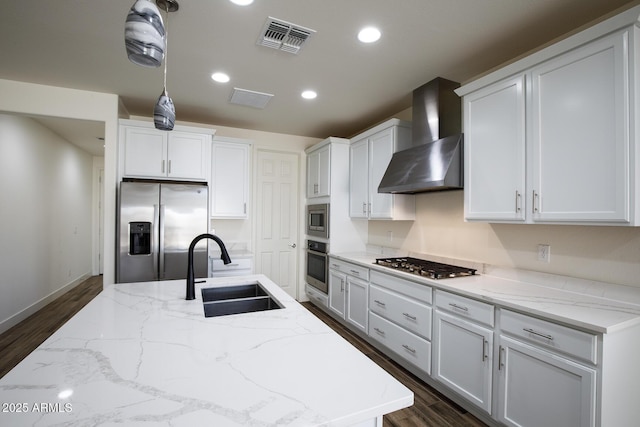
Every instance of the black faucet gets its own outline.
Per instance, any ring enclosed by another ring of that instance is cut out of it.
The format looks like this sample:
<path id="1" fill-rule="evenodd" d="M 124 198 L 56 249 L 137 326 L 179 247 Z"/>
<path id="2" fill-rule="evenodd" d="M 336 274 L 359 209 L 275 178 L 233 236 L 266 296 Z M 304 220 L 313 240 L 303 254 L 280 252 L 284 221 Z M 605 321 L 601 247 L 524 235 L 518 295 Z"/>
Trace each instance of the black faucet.
<path id="1" fill-rule="evenodd" d="M 207 238 L 214 240 L 219 246 L 221 250 L 221 258 L 226 265 L 232 262 L 224 244 L 220 238 L 212 234 L 205 233 L 194 238 L 189 247 L 188 254 L 188 266 L 186 284 L 186 300 L 191 300 L 195 299 L 195 277 L 193 263 L 193 255 L 196 244 L 202 239 Z"/>

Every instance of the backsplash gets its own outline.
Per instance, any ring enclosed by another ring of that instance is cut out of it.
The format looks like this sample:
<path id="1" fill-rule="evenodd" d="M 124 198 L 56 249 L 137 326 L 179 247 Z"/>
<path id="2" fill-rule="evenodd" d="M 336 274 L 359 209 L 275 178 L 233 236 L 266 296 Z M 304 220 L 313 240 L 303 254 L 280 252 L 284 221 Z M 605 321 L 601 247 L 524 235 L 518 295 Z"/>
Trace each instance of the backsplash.
<path id="1" fill-rule="evenodd" d="M 513 268 L 573 277 L 601 282 L 640 287 L 640 227 L 494 224 L 465 222 L 463 218 L 463 191 L 417 194 L 416 199 L 417 214 L 416 221 L 369 221 L 368 243 L 373 247 L 382 246 L 397 248 L 407 253 L 412 252 L 423 253 L 493 265 L 499 267 Z M 537 260 L 537 244 L 550 244 L 550 263 Z"/>

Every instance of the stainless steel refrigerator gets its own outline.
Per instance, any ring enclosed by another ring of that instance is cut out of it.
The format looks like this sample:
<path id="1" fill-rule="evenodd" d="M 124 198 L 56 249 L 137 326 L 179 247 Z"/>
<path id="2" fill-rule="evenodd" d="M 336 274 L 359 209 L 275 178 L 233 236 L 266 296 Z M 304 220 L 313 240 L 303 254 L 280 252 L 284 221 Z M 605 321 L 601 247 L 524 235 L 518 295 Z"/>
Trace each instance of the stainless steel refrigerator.
<path id="1" fill-rule="evenodd" d="M 118 244 L 119 252 L 116 275 L 118 283 L 179 279 L 185 279 L 187 274 L 187 262 L 189 245 L 196 236 L 208 232 L 208 189 L 206 184 L 144 181 L 132 181 L 121 181 L 119 194 L 118 235 Z M 195 277 L 207 277 L 207 239 L 202 239 L 194 250 Z"/>

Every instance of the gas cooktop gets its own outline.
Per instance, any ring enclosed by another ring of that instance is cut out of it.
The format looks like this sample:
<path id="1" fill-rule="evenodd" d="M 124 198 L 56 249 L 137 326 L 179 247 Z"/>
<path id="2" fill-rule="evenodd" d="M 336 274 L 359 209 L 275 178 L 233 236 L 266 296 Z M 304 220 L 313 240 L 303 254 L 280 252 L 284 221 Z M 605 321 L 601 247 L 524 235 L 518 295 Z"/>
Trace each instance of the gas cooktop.
<path id="1" fill-rule="evenodd" d="M 474 269 L 446 264 L 409 257 L 401 258 L 381 258 L 377 259 L 374 263 L 385 267 L 426 277 L 433 279 L 449 278 L 474 275 L 477 271 Z"/>

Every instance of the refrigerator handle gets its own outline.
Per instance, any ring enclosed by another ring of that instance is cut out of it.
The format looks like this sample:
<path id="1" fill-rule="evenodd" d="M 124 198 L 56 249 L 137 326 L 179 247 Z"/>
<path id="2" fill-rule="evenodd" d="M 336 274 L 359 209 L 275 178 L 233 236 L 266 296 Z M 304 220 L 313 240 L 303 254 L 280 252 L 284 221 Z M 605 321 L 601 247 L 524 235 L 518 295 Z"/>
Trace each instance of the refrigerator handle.
<path id="1" fill-rule="evenodd" d="M 154 280 L 158 280 L 158 250 L 160 246 L 158 242 L 159 242 L 159 230 L 158 226 L 159 222 L 159 209 L 158 205 L 154 204 L 153 225 L 152 253 L 153 265 L 153 276 Z"/>
<path id="2" fill-rule="evenodd" d="M 160 280 L 164 279 L 165 271 L 165 250 L 164 246 L 165 234 L 165 205 L 161 204 L 159 208 L 159 238 L 158 242 L 159 246 L 159 276 Z"/>

